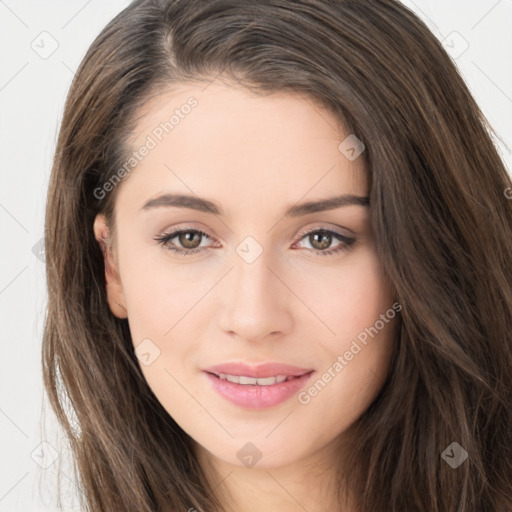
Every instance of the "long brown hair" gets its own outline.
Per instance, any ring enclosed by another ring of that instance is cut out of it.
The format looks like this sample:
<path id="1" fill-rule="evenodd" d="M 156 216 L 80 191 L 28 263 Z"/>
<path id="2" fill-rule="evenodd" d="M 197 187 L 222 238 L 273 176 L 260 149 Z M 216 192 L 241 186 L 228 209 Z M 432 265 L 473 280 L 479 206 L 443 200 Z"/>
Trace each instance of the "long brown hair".
<path id="1" fill-rule="evenodd" d="M 138 110 L 152 95 L 179 82 L 195 80 L 206 83 L 219 74 L 262 94 L 278 91 L 296 92 L 332 111 L 348 131 L 364 142 L 372 222 L 378 256 L 402 307 L 392 368 L 378 396 L 356 423 L 348 455 L 349 474 L 340 472 L 339 488 L 354 491 L 360 512 L 444 512 L 503 511 L 512 506 L 512 233 L 512 182 L 490 136 L 494 133 L 442 45 L 415 14 L 395 0 L 287 0 L 136 0 L 114 18 L 93 42 L 77 72 L 68 95 L 49 186 L 45 225 L 45 238 L 48 302 L 42 353 L 45 386 L 54 409 L 69 438 L 84 495 L 84 506 L 90 511 L 222 510 L 193 453 L 191 439 L 163 408 L 146 384 L 134 353 L 127 321 L 112 315 L 106 299 L 104 258 L 92 230 L 97 213 L 105 213 L 113 230 L 112 208 L 122 183 L 103 197 L 96 193 L 126 161 Z M 455 442 L 467 452 L 468 459 L 453 469 L 442 455 Z"/>

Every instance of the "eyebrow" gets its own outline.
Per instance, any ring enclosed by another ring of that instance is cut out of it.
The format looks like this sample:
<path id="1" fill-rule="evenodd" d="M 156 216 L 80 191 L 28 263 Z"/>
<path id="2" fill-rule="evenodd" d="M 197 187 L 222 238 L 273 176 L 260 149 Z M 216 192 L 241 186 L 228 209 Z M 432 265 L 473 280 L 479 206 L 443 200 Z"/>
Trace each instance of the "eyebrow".
<path id="1" fill-rule="evenodd" d="M 222 216 L 224 215 L 222 208 L 217 205 L 212 201 L 194 196 L 179 194 L 164 194 L 149 200 L 143 206 L 140 210 L 148 210 L 159 207 L 176 207 L 187 208 L 211 214 Z M 311 201 L 293 205 L 286 210 L 284 217 L 298 217 L 313 213 L 329 210 L 351 205 L 369 206 L 369 198 L 365 196 L 366 197 L 347 194 L 316 201 Z"/>

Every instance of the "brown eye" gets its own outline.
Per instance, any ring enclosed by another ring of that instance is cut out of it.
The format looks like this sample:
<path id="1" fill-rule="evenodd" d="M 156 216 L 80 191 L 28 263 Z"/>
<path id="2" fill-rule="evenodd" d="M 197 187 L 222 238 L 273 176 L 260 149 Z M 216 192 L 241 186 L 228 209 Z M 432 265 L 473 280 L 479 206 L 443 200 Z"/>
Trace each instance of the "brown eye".
<path id="1" fill-rule="evenodd" d="M 186 255 L 203 251 L 204 247 L 200 247 L 203 238 L 209 239 L 210 237 L 204 232 L 199 230 L 178 228 L 170 233 L 154 238 L 158 243 L 170 250 L 179 254 Z M 177 239 L 177 243 L 172 241 Z"/>
<path id="2" fill-rule="evenodd" d="M 197 248 L 200 244 L 202 236 L 200 232 L 194 231 L 182 231 L 177 236 L 179 242 L 184 248 L 189 249 L 193 249 Z"/>
<path id="3" fill-rule="evenodd" d="M 327 232 L 321 231 L 317 231 L 309 235 L 309 240 L 314 249 L 318 250 L 322 250 L 326 249 L 331 245 L 333 236 Z"/>
<path id="4" fill-rule="evenodd" d="M 349 250 L 356 241 L 354 237 L 349 237 L 335 231 L 326 229 L 315 229 L 302 234 L 300 241 L 307 239 L 307 240 L 311 247 L 309 250 L 319 255 L 332 255 Z M 327 250 L 336 239 L 340 242 L 338 246 L 333 249 Z"/>

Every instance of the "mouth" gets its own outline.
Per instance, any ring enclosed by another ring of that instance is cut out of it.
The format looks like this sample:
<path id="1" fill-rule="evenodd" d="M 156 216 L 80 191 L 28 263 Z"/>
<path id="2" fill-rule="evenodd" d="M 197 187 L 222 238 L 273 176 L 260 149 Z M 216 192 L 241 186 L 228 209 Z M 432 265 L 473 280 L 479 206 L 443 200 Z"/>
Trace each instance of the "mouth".
<path id="1" fill-rule="evenodd" d="M 289 399 L 303 388 L 315 372 L 315 370 L 281 365 L 265 365 L 258 367 L 250 367 L 234 363 L 230 365 L 226 364 L 214 369 L 210 368 L 203 371 L 213 389 L 223 398 L 232 404 L 248 410 L 259 410 L 275 406 Z"/>

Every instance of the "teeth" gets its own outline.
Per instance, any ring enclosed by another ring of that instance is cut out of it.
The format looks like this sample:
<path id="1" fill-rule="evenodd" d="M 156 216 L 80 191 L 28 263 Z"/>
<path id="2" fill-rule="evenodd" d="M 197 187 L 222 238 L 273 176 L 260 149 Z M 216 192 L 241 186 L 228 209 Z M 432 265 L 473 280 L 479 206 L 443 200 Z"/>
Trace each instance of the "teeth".
<path id="1" fill-rule="evenodd" d="M 281 383 L 294 377 L 289 377 L 280 375 L 275 377 L 259 378 L 255 378 L 244 376 L 238 376 L 220 373 L 219 377 L 220 379 L 239 384 L 246 385 L 252 385 L 267 386 L 272 385 L 276 383 Z"/>

